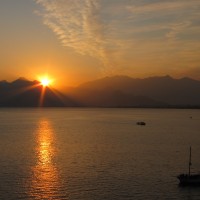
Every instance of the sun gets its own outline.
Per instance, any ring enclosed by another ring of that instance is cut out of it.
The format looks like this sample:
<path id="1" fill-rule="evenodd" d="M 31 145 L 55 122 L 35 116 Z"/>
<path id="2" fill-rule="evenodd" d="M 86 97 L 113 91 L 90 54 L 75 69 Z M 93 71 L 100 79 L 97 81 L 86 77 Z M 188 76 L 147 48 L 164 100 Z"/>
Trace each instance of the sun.
<path id="1" fill-rule="evenodd" d="M 52 80 L 50 78 L 46 77 L 42 77 L 41 79 L 40 77 L 40 82 L 43 87 L 47 87 L 51 85 L 50 84 L 52 83 Z"/>
<path id="2" fill-rule="evenodd" d="M 42 79 L 41 82 L 41 84 L 44 86 L 49 86 L 50 82 L 50 80 L 45 78 L 46 79 Z"/>

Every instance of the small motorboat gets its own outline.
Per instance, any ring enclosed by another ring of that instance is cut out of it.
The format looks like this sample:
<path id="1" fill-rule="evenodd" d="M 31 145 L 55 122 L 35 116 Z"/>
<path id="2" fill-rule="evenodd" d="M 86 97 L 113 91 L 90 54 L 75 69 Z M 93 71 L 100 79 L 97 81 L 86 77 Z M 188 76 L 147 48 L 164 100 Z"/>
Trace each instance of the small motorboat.
<path id="1" fill-rule="evenodd" d="M 146 125 L 146 123 L 142 121 L 138 122 L 137 121 L 137 125 Z"/>

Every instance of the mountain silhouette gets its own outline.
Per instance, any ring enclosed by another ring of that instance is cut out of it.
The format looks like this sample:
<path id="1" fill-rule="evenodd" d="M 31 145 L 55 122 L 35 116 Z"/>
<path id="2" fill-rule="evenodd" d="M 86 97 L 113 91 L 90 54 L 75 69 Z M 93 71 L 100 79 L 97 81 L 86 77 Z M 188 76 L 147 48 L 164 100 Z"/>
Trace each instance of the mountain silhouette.
<path id="1" fill-rule="evenodd" d="M 107 77 L 93 81 L 82 84 L 70 92 L 76 97 L 74 98 L 80 99 L 87 105 L 94 104 L 92 105 L 107 106 L 132 107 L 191 107 L 200 106 L 200 81 L 195 80 L 188 78 L 175 79 L 169 76 L 156 77 L 152 77 L 141 79 L 136 79 L 126 76 L 115 76 L 113 77 Z"/>
<path id="2" fill-rule="evenodd" d="M 36 81 L 28 81 L 28 80 L 24 78 L 20 78 L 10 83 L 6 81 L 0 81 L 0 106 L 3 107 L 39 107 L 37 106 L 46 107 L 53 107 L 74 106 L 77 104 L 76 103 L 66 96 L 64 95 L 60 92 L 54 89 L 51 89 L 48 87 L 43 88 L 39 81 L 35 80 Z"/>
<path id="3" fill-rule="evenodd" d="M 107 77 L 82 84 L 74 88 L 69 88 L 65 94 L 64 94 L 57 90 L 47 87 L 44 89 L 37 80 L 33 81 L 30 81 L 24 78 L 20 78 L 10 83 L 5 80 L 0 81 L 0 107 L 36 107 L 40 106 L 47 107 L 72 107 L 76 106 L 91 107 L 159 107 L 195 107 L 200 108 L 200 81 L 187 78 L 175 79 L 169 76 L 156 77 L 152 77 L 141 79 L 136 79 L 126 76 L 114 76 L 112 77 Z M 44 94 L 42 99 L 42 93 Z"/>

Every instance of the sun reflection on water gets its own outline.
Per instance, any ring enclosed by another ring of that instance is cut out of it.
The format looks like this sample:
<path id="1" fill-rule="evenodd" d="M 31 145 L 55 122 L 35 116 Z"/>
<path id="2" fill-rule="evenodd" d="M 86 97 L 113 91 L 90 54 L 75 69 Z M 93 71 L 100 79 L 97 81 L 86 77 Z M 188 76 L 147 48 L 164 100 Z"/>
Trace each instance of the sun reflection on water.
<path id="1" fill-rule="evenodd" d="M 53 132 L 49 122 L 45 120 L 41 121 L 40 123 L 37 138 L 37 148 L 38 162 L 38 166 L 44 167 L 48 166 L 52 164 L 52 158 L 54 157 L 55 151 L 53 146 L 54 138 Z"/>
<path id="2" fill-rule="evenodd" d="M 54 161 L 56 154 L 55 142 L 55 138 L 54 131 L 51 125 L 50 121 L 44 119 L 39 121 L 38 128 L 36 134 L 36 146 L 35 150 L 36 156 L 36 164 L 33 168 L 32 170 L 33 174 L 31 182 L 31 193 L 30 195 L 36 199 L 53 199 L 59 196 L 60 185 L 59 183 L 58 172 L 55 161 Z"/>

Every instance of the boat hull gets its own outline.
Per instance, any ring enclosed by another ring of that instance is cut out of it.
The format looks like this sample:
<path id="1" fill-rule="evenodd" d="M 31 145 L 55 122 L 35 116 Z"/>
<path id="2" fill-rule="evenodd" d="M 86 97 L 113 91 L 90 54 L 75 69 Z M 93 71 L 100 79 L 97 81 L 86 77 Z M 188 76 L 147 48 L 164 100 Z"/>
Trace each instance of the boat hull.
<path id="1" fill-rule="evenodd" d="M 190 176 L 186 174 L 182 174 L 176 177 L 178 178 L 180 182 L 179 185 L 182 186 L 200 186 L 200 174 L 192 175 L 190 175 Z"/>

